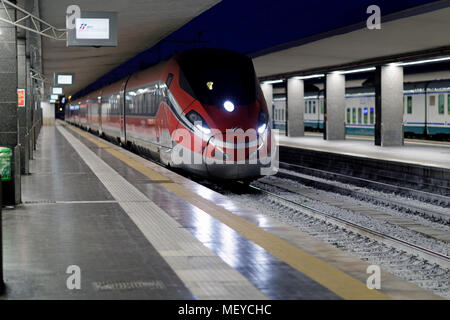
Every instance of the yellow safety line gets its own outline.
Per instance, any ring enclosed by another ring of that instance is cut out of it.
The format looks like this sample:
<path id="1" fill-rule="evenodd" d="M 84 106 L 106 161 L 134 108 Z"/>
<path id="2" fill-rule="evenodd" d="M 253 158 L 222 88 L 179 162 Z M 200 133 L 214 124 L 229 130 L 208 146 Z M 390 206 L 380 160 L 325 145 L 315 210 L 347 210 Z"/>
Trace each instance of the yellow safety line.
<path id="1" fill-rule="evenodd" d="M 388 296 L 376 290 L 371 290 L 363 283 L 338 269 L 303 251 L 297 247 L 278 237 L 258 227 L 246 220 L 211 202 L 192 192 L 155 171 L 117 150 L 111 148 L 107 145 L 91 135 L 77 128 L 71 127 L 71 129 L 98 146 L 154 181 L 161 181 L 158 183 L 169 191 L 207 213 L 231 228 L 249 240 L 263 248 L 268 252 L 317 282 L 344 299 L 357 300 L 382 300 L 391 299 Z"/>

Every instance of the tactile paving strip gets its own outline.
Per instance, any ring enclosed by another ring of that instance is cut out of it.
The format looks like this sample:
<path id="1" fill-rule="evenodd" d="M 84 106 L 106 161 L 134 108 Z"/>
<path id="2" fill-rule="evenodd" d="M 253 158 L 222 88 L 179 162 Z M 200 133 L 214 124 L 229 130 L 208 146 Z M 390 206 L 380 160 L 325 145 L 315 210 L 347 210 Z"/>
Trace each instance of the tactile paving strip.
<path id="1" fill-rule="evenodd" d="M 245 278 L 238 272 L 229 266 L 200 242 L 173 219 L 90 150 L 65 129 L 58 125 L 58 129 L 97 176 L 114 198 L 164 259 L 195 296 L 200 299 L 266 299 L 266 297 Z M 187 256 L 193 259 L 182 260 L 178 259 Z"/>

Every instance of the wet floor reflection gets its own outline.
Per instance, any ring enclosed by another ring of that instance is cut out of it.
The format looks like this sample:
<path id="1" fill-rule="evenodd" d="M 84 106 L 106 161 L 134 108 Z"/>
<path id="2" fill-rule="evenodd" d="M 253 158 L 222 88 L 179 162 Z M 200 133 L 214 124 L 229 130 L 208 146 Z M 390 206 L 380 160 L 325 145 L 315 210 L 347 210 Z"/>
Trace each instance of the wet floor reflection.
<path id="1" fill-rule="evenodd" d="M 305 276 L 285 263 L 274 257 L 265 250 L 247 239 L 229 227 L 190 203 L 176 196 L 154 181 L 150 181 L 143 175 L 108 153 L 104 152 L 96 152 L 100 157 L 166 212 L 207 247 L 229 265 L 238 271 L 262 292 L 271 299 L 340 299 L 335 294 Z M 234 211 L 238 211 L 238 206 L 230 200 L 202 186 L 194 184 L 188 186 L 184 185 L 188 189 L 201 195 L 213 203 Z M 258 225 L 267 225 L 268 223 L 264 216 L 255 213 L 250 219 Z M 92 146 L 84 140 L 88 147 Z"/>

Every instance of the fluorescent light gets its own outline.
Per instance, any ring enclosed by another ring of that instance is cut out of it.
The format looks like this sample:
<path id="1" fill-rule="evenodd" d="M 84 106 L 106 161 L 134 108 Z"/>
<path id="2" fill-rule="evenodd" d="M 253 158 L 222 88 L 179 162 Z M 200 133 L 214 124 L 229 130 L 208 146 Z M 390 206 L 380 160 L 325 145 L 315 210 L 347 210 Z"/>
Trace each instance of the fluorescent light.
<path id="1" fill-rule="evenodd" d="M 273 80 L 271 81 L 264 81 L 265 84 L 270 84 L 281 83 L 285 81 L 283 80 Z"/>
<path id="2" fill-rule="evenodd" d="M 323 74 L 315 74 L 306 76 L 301 76 L 293 77 L 296 79 L 303 80 L 316 78 L 320 78 L 326 76 Z"/>
<path id="3" fill-rule="evenodd" d="M 437 58 L 431 59 L 423 60 L 408 62 L 400 63 L 397 65 L 401 66 L 404 66 L 420 64 L 436 62 L 445 61 L 450 60 L 450 56 L 448 57 Z"/>
<path id="4" fill-rule="evenodd" d="M 372 71 L 376 70 L 376 67 L 371 67 L 367 68 L 357 69 L 352 70 L 340 71 L 336 71 L 337 73 L 342 74 L 361 73 L 359 72 L 363 72 Z"/>

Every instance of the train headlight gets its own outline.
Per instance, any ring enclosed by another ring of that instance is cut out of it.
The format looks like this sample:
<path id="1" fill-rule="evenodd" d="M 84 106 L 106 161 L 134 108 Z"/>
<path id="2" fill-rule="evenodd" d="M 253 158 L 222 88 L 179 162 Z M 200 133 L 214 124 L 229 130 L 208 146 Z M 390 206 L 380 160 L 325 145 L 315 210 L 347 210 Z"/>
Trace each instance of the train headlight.
<path id="1" fill-rule="evenodd" d="M 230 101 L 229 102 L 228 100 L 224 102 L 224 106 L 225 110 L 229 112 L 233 112 L 235 108 L 234 104 Z"/>
<path id="2" fill-rule="evenodd" d="M 195 126 L 201 131 L 206 134 L 210 134 L 211 133 L 211 129 L 208 128 L 203 126 L 201 123 L 196 123 Z"/>
<path id="3" fill-rule="evenodd" d="M 266 123 L 262 124 L 262 125 L 258 127 L 258 133 L 261 135 L 264 133 L 267 127 L 267 124 Z"/>
<path id="4" fill-rule="evenodd" d="M 258 134 L 262 135 L 262 134 L 266 132 L 268 125 L 268 115 L 266 112 L 262 111 L 261 111 L 258 118 L 258 129 L 257 127 Z"/>

